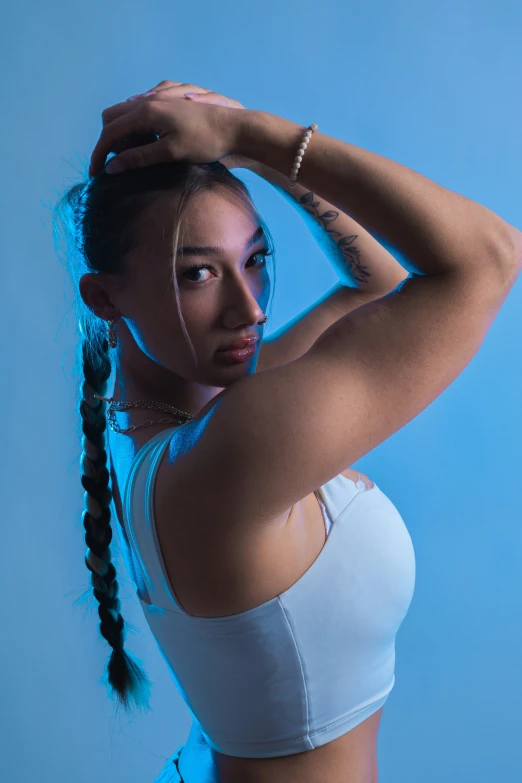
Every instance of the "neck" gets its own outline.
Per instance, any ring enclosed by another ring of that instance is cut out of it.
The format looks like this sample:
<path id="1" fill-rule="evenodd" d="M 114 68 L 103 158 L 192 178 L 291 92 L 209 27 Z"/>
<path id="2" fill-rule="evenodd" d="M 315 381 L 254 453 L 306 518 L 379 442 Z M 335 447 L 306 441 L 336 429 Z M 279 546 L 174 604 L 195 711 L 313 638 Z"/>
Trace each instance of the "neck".
<path id="1" fill-rule="evenodd" d="M 171 389 L 166 388 L 164 384 L 157 386 L 152 386 L 148 383 L 143 384 L 127 378 L 117 371 L 112 391 L 105 396 L 112 397 L 115 402 L 127 402 L 131 403 L 141 401 L 148 403 L 159 403 L 174 407 L 183 414 L 189 414 L 194 418 L 224 389 L 205 386 L 200 384 L 185 381 L 184 385 L 178 383 Z M 140 421 L 151 417 L 153 409 L 148 407 L 131 407 L 128 412 L 117 412 L 118 416 L 123 417 L 127 416 L 138 417 Z"/>

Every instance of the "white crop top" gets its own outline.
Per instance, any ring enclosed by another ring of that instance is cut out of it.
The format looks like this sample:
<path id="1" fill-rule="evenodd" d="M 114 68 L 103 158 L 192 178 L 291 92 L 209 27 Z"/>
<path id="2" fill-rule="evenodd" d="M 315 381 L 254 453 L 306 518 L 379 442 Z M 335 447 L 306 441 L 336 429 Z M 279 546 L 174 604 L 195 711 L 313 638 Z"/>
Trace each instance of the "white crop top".
<path id="1" fill-rule="evenodd" d="M 410 535 L 396 507 L 376 485 L 368 491 L 362 482 L 355 483 L 340 474 L 315 491 L 325 518 L 327 537 L 320 554 L 300 579 L 280 595 L 248 611 L 222 617 L 198 617 L 188 614 L 177 602 L 162 561 L 153 514 L 153 488 L 157 469 L 175 427 L 162 431 L 143 446 L 134 459 L 124 490 L 123 513 L 126 533 L 153 605 L 139 599 L 147 622 L 180 693 L 210 747 L 227 755 L 249 758 L 277 757 L 309 750 L 339 738 L 378 710 L 385 702 L 395 683 L 395 637 L 411 603 L 415 582 L 415 555 Z"/>

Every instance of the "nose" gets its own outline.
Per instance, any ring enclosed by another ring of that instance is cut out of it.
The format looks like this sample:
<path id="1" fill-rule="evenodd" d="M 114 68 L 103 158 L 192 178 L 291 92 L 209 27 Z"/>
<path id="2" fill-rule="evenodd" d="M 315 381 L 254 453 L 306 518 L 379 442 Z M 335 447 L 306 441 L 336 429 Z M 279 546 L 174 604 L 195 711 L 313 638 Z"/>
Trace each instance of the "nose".
<path id="1" fill-rule="evenodd" d="M 269 291 L 267 286 L 255 286 L 255 289 L 262 289 L 252 291 L 250 287 L 251 283 L 245 279 L 240 275 L 230 283 L 228 304 L 226 308 L 226 327 L 232 329 L 241 324 L 247 324 L 254 325 L 260 321 L 265 317 L 264 309 L 267 303 Z"/>

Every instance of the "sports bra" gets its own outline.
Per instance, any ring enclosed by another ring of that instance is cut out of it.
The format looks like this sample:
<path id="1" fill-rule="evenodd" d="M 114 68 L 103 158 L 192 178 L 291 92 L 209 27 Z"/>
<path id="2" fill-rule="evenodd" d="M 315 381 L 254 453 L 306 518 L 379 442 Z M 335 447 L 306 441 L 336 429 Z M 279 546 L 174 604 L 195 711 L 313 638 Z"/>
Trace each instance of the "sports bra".
<path id="1" fill-rule="evenodd" d="M 309 750 L 332 741 L 364 721 L 384 704 L 395 683 L 395 637 L 412 600 L 415 582 L 415 555 L 410 535 L 396 507 L 375 484 L 370 490 L 340 474 L 316 490 L 328 534 L 322 550 L 306 572 L 285 592 L 249 610 L 223 617 L 199 617 L 188 614 L 178 603 L 167 574 L 157 537 L 153 509 L 153 488 L 158 467 L 176 425 L 153 436 L 135 456 L 125 486 L 122 505 L 125 530 L 152 604 L 146 602 L 137 594 L 147 622 L 178 689 L 210 748 L 235 757 L 256 758 L 284 756 Z"/>

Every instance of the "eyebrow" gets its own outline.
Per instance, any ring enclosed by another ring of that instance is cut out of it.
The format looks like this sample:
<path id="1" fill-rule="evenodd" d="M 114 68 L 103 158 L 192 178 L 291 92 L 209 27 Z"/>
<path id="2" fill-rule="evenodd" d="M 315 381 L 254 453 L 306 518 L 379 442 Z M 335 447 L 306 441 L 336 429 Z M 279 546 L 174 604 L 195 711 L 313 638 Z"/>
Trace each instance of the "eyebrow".
<path id="1" fill-rule="evenodd" d="M 211 256 L 225 255 L 225 249 L 218 246 L 184 246 L 178 249 L 178 255 Z M 266 237 L 262 226 L 259 226 L 254 233 L 246 243 L 244 250 L 248 249 L 255 244 L 259 240 Z"/>

